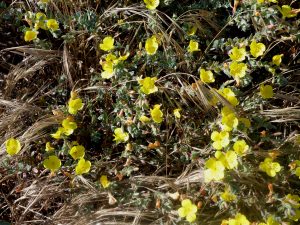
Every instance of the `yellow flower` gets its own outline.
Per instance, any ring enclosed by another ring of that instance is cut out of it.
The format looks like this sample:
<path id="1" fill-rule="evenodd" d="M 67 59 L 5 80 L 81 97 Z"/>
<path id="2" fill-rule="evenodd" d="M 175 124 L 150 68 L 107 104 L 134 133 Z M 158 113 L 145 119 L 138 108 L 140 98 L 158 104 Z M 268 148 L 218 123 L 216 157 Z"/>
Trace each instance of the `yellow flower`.
<path id="1" fill-rule="evenodd" d="M 105 60 L 106 62 L 110 62 L 114 64 L 114 65 L 118 63 L 119 61 L 119 59 L 112 53 L 110 53 L 106 55 Z M 103 67 L 102 63 L 100 63 L 102 66 Z"/>
<path id="2" fill-rule="evenodd" d="M 190 40 L 188 48 L 188 52 L 193 53 L 191 52 L 198 51 L 199 51 L 199 46 L 198 42 L 194 41 L 195 40 Z"/>
<path id="3" fill-rule="evenodd" d="M 290 219 L 294 221 L 298 221 L 300 218 L 300 210 L 298 209 L 294 209 L 291 211 L 290 209 L 288 213 L 289 219 Z"/>
<path id="4" fill-rule="evenodd" d="M 160 109 L 161 106 L 159 104 L 155 104 L 157 105 L 154 105 L 153 109 L 150 109 L 150 113 L 152 118 L 154 122 L 159 123 L 161 123 L 163 120 L 163 113 Z"/>
<path id="5" fill-rule="evenodd" d="M 222 122 L 221 120 L 223 130 L 228 131 L 230 131 L 234 129 L 238 126 L 238 120 L 234 113 L 232 113 L 230 114 L 222 117 Z"/>
<path id="6" fill-rule="evenodd" d="M 253 56 L 256 58 L 262 55 L 263 55 L 264 51 L 265 53 L 266 47 L 263 43 L 257 43 L 256 40 L 253 40 L 250 45 L 250 52 L 252 55 Z"/>
<path id="7" fill-rule="evenodd" d="M 192 201 L 188 199 L 184 199 L 181 203 L 182 207 L 178 209 L 178 215 L 183 218 L 185 217 L 188 222 L 194 222 L 196 220 L 197 206 L 191 202 Z"/>
<path id="8" fill-rule="evenodd" d="M 146 77 L 146 78 L 138 80 L 138 81 L 141 86 L 141 88 L 140 88 L 142 92 L 148 95 L 150 94 L 158 91 L 158 89 L 155 85 L 155 81 L 157 80 L 157 77 Z"/>
<path id="9" fill-rule="evenodd" d="M 229 143 L 230 142 L 229 137 L 229 133 L 226 131 L 216 132 L 218 131 L 213 131 L 211 135 L 211 140 L 215 142 L 213 142 L 213 147 L 218 150 L 222 149 L 222 148 L 227 146 Z"/>
<path id="10" fill-rule="evenodd" d="M 241 117 L 243 118 L 238 118 L 239 122 L 240 122 L 246 127 L 244 128 L 248 128 L 247 129 L 251 127 L 251 121 L 247 118 Z"/>
<path id="11" fill-rule="evenodd" d="M 240 213 L 238 213 L 235 217 L 234 219 L 229 219 L 227 224 L 230 225 L 250 225 L 250 223 L 244 215 Z"/>
<path id="12" fill-rule="evenodd" d="M 50 30 L 55 31 L 59 29 L 59 25 L 57 21 L 58 20 L 53 19 L 49 19 L 47 22 L 47 26 Z"/>
<path id="13" fill-rule="evenodd" d="M 61 167 L 61 161 L 57 156 L 53 155 L 51 156 L 50 156 L 46 159 L 43 161 L 43 166 L 47 169 L 51 170 L 51 172 L 55 172 L 57 170 Z"/>
<path id="14" fill-rule="evenodd" d="M 258 3 L 261 4 L 265 2 L 279 3 L 276 1 L 278 0 L 257 0 Z"/>
<path id="15" fill-rule="evenodd" d="M 145 5 L 146 3 L 146 8 L 147 8 L 151 10 L 152 10 L 156 9 L 159 5 L 160 1 L 158 0 L 144 0 Z"/>
<path id="16" fill-rule="evenodd" d="M 225 154 L 220 151 L 216 151 L 215 155 L 218 160 L 222 162 L 226 169 L 231 169 L 237 168 L 238 163 L 237 159 L 237 155 L 234 151 L 230 150 L 225 153 Z"/>
<path id="17" fill-rule="evenodd" d="M 276 66 L 280 66 L 280 65 L 282 61 L 283 54 L 279 54 L 281 55 L 274 55 L 272 58 L 272 63 L 276 65 Z"/>
<path id="18" fill-rule="evenodd" d="M 220 196 L 223 201 L 227 202 L 231 202 L 236 200 L 237 199 L 236 195 L 234 195 L 231 191 L 229 187 L 226 187 L 223 193 L 222 192 Z"/>
<path id="19" fill-rule="evenodd" d="M 259 166 L 260 170 L 264 171 L 265 172 L 271 177 L 275 177 L 277 172 L 279 172 L 281 169 L 281 167 L 279 163 L 275 162 L 273 162 L 272 158 L 265 158 L 264 162 L 261 162 Z"/>
<path id="20" fill-rule="evenodd" d="M 37 12 L 36 15 L 36 19 L 39 20 L 46 20 L 47 18 L 45 14 L 41 12 Z"/>
<path id="21" fill-rule="evenodd" d="M 84 146 L 80 145 L 77 145 L 73 146 L 70 150 L 69 154 L 70 154 L 74 160 L 76 160 L 84 157 L 85 153 L 85 149 Z"/>
<path id="22" fill-rule="evenodd" d="M 59 127 L 57 131 L 54 133 L 50 135 L 55 139 L 61 139 L 63 134 L 64 134 L 65 130 L 63 127 Z"/>
<path id="23" fill-rule="evenodd" d="M 37 20 L 34 27 L 36 31 L 37 30 L 40 28 L 46 30 L 48 29 L 46 25 L 45 20 L 47 20 L 47 18 L 45 14 L 40 12 L 36 13 L 36 20 Z"/>
<path id="24" fill-rule="evenodd" d="M 12 138 L 8 138 L 10 139 L 6 140 L 5 144 L 6 150 L 7 153 L 12 156 L 13 155 L 17 154 L 21 149 L 21 145 L 19 141 L 19 140 Z"/>
<path id="25" fill-rule="evenodd" d="M 82 99 L 78 98 L 73 99 L 71 98 L 68 103 L 68 112 L 73 115 L 77 114 L 78 111 L 82 110 L 84 105 L 82 101 Z"/>
<path id="26" fill-rule="evenodd" d="M 48 153 L 49 152 L 54 150 L 54 147 L 52 147 L 50 142 L 47 142 L 46 145 L 45 149 Z"/>
<path id="27" fill-rule="evenodd" d="M 299 209 L 300 205 L 299 200 L 300 202 L 300 197 L 298 195 L 294 195 L 288 194 L 287 196 L 286 194 L 284 201 L 288 203 L 289 203 L 292 208 L 292 209 L 288 211 L 288 215 L 291 220 L 298 221 L 300 218 L 300 211 Z"/>
<path id="28" fill-rule="evenodd" d="M 295 171 L 295 175 L 299 177 L 300 180 L 300 167 L 297 167 Z"/>
<path id="29" fill-rule="evenodd" d="M 191 35 L 195 35 L 195 34 L 197 30 L 197 26 L 195 25 L 191 25 L 188 30 L 187 33 L 187 34 L 191 36 Z"/>
<path id="30" fill-rule="evenodd" d="M 235 96 L 234 92 L 229 88 L 225 88 L 223 89 L 218 91 L 228 102 L 234 106 L 238 105 L 239 103 L 236 97 Z"/>
<path id="31" fill-rule="evenodd" d="M 245 141 L 246 140 L 241 140 L 243 139 L 239 140 L 238 140 L 234 143 L 233 148 L 236 153 L 241 156 L 243 156 L 249 149 L 249 147 Z"/>
<path id="32" fill-rule="evenodd" d="M 103 187 L 103 188 L 107 188 L 110 184 L 110 180 L 109 182 L 106 175 L 102 175 L 100 178 L 100 182 Z"/>
<path id="33" fill-rule="evenodd" d="M 246 54 L 246 49 L 245 47 L 241 48 L 235 47 L 231 50 L 231 54 L 230 52 L 229 56 L 231 59 L 231 60 L 235 61 L 240 62 L 244 60 L 245 60 Z"/>
<path id="34" fill-rule="evenodd" d="M 121 55 L 119 51 L 119 56 L 118 60 L 121 61 L 123 61 L 127 60 L 130 55 L 130 54 L 128 51 L 125 55 Z"/>
<path id="35" fill-rule="evenodd" d="M 287 196 L 286 194 L 284 201 L 288 203 L 294 208 L 300 208 L 300 197 L 297 195 L 288 194 Z"/>
<path id="36" fill-rule="evenodd" d="M 292 10 L 292 8 L 288 5 L 283 5 L 282 8 L 278 7 L 278 8 L 281 13 L 283 17 L 283 19 L 288 18 L 296 17 L 298 12 L 299 11 Z"/>
<path id="37" fill-rule="evenodd" d="M 101 72 L 101 77 L 105 79 L 111 79 L 109 78 L 113 77 L 114 73 L 114 62 L 110 61 L 107 61 L 102 63 L 102 69 L 105 70 Z"/>
<path id="38" fill-rule="evenodd" d="M 24 40 L 27 42 L 29 42 L 36 39 L 37 37 L 38 31 L 34 30 L 27 30 L 25 33 Z"/>
<path id="39" fill-rule="evenodd" d="M 108 36 L 104 38 L 102 42 L 102 43 L 99 44 L 99 48 L 104 51 L 108 51 L 113 50 L 115 46 L 114 45 L 114 38 L 110 36 Z"/>
<path id="40" fill-rule="evenodd" d="M 267 223 L 260 223 L 257 225 L 280 225 L 280 223 L 278 223 L 274 217 L 275 216 L 270 215 L 267 219 Z"/>
<path id="41" fill-rule="evenodd" d="M 245 76 L 246 75 L 247 65 L 244 63 L 239 63 L 235 61 L 230 64 L 230 73 L 234 78 L 238 77 L 236 78 L 241 78 Z"/>
<path id="42" fill-rule="evenodd" d="M 144 115 L 142 115 L 139 119 L 140 121 L 146 123 L 151 121 L 152 120 L 148 117 Z"/>
<path id="43" fill-rule="evenodd" d="M 213 74 L 211 71 L 207 71 L 204 69 L 200 69 L 200 78 L 202 82 L 207 83 L 211 83 L 215 81 Z"/>
<path id="44" fill-rule="evenodd" d="M 67 136 L 71 135 L 74 131 L 76 128 L 77 130 L 77 123 L 73 121 L 73 119 L 69 117 L 65 119 L 62 122 L 62 126 L 64 129 L 64 134 L 68 135 Z"/>
<path id="45" fill-rule="evenodd" d="M 80 158 L 80 161 L 79 159 L 77 166 L 76 164 L 75 171 L 76 175 L 80 175 L 84 173 L 88 173 L 90 171 L 91 163 L 90 161 L 83 159 L 85 158 Z"/>
<path id="46" fill-rule="evenodd" d="M 209 182 L 213 180 L 218 181 L 222 180 L 224 177 L 224 172 L 225 168 L 222 162 L 214 158 L 210 158 L 210 159 L 206 161 L 205 166 L 207 168 L 204 172 L 204 180 L 205 182 Z"/>
<path id="47" fill-rule="evenodd" d="M 152 55 L 154 55 L 156 52 L 158 48 L 158 44 L 157 39 L 155 35 L 151 36 L 153 37 L 147 39 L 145 45 L 145 47 L 147 54 Z"/>
<path id="48" fill-rule="evenodd" d="M 127 132 L 124 132 L 122 128 L 116 128 L 114 131 L 114 141 L 116 141 L 116 143 L 125 142 L 127 142 L 129 140 L 129 136 Z"/>
<path id="49" fill-rule="evenodd" d="M 174 116 L 179 119 L 181 118 L 181 114 L 180 113 L 181 109 L 179 108 L 175 109 L 173 111 Z"/>
<path id="50" fill-rule="evenodd" d="M 274 95 L 272 86 L 268 85 L 265 85 L 261 84 L 260 87 L 260 95 L 261 95 L 263 99 L 268 99 L 273 97 L 273 95 Z"/>
<path id="51" fill-rule="evenodd" d="M 225 117 L 229 115 L 230 114 L 234 113 L 229 107 L 225 106 L 221 109 L 221 113 L 222 117 Z"/>

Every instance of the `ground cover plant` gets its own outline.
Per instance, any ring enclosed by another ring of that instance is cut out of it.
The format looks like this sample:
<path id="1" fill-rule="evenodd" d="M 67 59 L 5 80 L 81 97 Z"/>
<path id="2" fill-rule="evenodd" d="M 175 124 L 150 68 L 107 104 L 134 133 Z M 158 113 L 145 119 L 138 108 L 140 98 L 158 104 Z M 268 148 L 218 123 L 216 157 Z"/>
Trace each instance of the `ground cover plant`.
<path id="1" fill-rule="evenodd" d="M 300 108 L 300 12 L 300 2 L 291 0 L 247 0 L 241 1 L 209 0 L 205 1 L 181 0 L 108 1 L 94 0 L 28 0 L 22 1 L 0 1 L 0 88 L 0 224 L 164 224 L 253 225 L 300 224 L 300 136 L 299 132 Z"/>

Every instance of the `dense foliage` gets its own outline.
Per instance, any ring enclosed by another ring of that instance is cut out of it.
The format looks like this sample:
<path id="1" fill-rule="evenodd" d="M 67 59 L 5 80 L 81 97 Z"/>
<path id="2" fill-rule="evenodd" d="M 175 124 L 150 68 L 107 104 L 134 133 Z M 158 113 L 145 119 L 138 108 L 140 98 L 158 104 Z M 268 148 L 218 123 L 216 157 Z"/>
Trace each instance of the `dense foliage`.
<path id="1" fill-rule="evenodd" d="M 2 1 L 0 5 L 1 37 L 0 54 L 3 60 L 0 64 L 1 87 L 0 98 L 0 139 L 2 143 L 0 167 L 0 219 L 18 224 L 156 224 L 261 225 L 297 224 L 300 219 L 300 138 L 299 131 L 300 109 L 300 62 L 299 2 L 293 1 L 268 0 L 222 1 L 181 1 L 167 0 L 121 1 L 37 0 L 9 3 Z"/>

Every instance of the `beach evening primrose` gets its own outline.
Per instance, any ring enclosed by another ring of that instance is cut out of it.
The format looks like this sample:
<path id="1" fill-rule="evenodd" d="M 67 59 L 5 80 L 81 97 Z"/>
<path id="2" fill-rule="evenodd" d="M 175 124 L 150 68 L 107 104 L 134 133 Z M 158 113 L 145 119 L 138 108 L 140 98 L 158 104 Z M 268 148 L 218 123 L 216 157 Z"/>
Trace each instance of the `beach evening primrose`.
<path id="1" fill-rule="evenodd" d="M 205 166 L 206 168 L 204 172 L 204 181 L 207 183 L 214 180 L 215 181 L 219 181 L 223 179 L 224 177 L 224 172 L 225 168 L 222 162 L 218 160 L 215 158 L 210 158 L 210 159 L 206 161 Z"/>
<path id="2" fill-rule="evenodd" d="M 288 203 L 290 205 L 291 209 L 291 210 L 288 211 L 288 216 L 291 220 L 296 221 L 298 221 L 300 218 L 300 202 L 300 197 L 297 195 L 295 195 L 289 194 L 285 196 L 284 202 Z"/>
<path id="3" fill-rule="evenodd" d="M 235 112 L 231 110 L 228 106 L 224 106 L 221 110 L 221 113 L 222 117 L 225 117 Z"/>
<path id="4" fill-rule="evenodd" d="M 115 48 L 114 43 L 114 38 L 110 36 L 105 37 L 102 41 L 103 42 L 99 44 L 99 48 L 104 51 L 109 51 L 114 49 Z"/>
<path id="5" fill-rule="evenodd" d="M 281 167 L 279 163 L 275 162 L 273 162 L 273 160 L 274 159 L 266 157 L 268 158 L 265 158 L 264 162 L 261 162 L 259 166 L 260 170 L 261 170 L 267 173 L 267 175 L 271 177 L 275 177 L 277 172 L 278 173 L 281 169 Z"/>
<path id="6" fill-rule="evenodd" d="M 266 47 L 263 43 L 257 43 L 256 40 L 253 40 L 250 45 L 250 52 L 252 56 L 256 58 L 262 55 L 263 55 L 264 51 L 265 53 Z"/>
<path id="7" fill-rule="evenodd" d="M 222 225 L 224 224 L 225 225 L 250 225 L 250 223 L 246 217 L 247 216 L 242 215 L 244 214 L 239 213 L 237 214 L 236 214 L 235 218 L 231 218 L 227 220 L 223 220 L 222 223 Z"/>
<path id="8" fill-rule="evenodd" d="M 274 96 L 273 87 L 270 85 L 265 85 L 261 84 L 260 87 L 260 94 L 263 99 L 268 99 L 273 97 Z"/>
<path id="9" fill-rule="evenodd" d="M 146 77 L 146 78 L 138 80 L 138 81 L 141 86 L 140 90 L 145 94 L 148 95 L 158 91 L 158 89 L 155 85 L 155 81 L 157 80 L 157 77 Z"/>
<path id="10" fill-rule="evenodd" d="M 60 168 L 61 166 L 61 161 L 57 156 L 53 155 L 50 156 L 46 159 L 43 161 L 43 166 L 47 169 L 48 169 L 52 172 L 54 172 Z"/>
<path id="11" fill-rule="evenodd" d="M 64 134 L 68 135 L 67 136 L 71 135 L 74 131 L 76 128 L 77 130 L 77 123 L 73 121 L 73 118 L 69 117 L 68 117 L 62 121 L 62 126 L 64 129 Z"/>
<path id="12" fill-rule="evenodd" d="M 225 89 L 218 90 L 219 94 L 221 94 L 228 102 L 234 106 L 238 105 L 239 103 L 238 99 L 236 97 L 234 92 L 229 88 L 223 88 Z"/>
<path id="13" fill-rule="evenodd" d="M 47 18 L 45 14 L 41 12 L 37 12 L 39 13 L 36 13 L 36 21 L 34 26 L 35 30 L 38 30 L 40 28 L 44 30 L 48 30 L 48 28 L 46 24 L 46 22 Z"/>
<path id="14" fill-rule="evenodd" d="M 28 30 L 25 32 L 24 39 L 26 42 L 29 42 L 33 40 L 37 39 L 38 31 L 36 30 Z"/>
<path id="15" fill-rule="evenodd" d="M 182 207 L 178 209 L 178 215 L 183 218 L 185 217 L 187 221 L 191 223 L 195 221 L 196 219 L 197 206 L 190 201 L 192 200 L 187 199 L 183 199 L 181 203 Z"/>
<path id="16" fill-rule="evenodd" d="M 160 109 L 161 106 L 159 104 L 155 104 L 157 105 L 154 105 L 153 109 L 150 109 L 151 118 L 152 118 L 155 123 L 161 123 L 163 120 L 163 113 Z"/>
<path id="17" fill-rule="evenodd" d="M 114 131 L 114 140 L 117 144 L 123 142 L 127 142 L 129 139 L 129 135 L 126 131 L 125 133 L 122 128 L 116 128 Z"/>
<path id="18" fill-rule="evenodd" d="M 288 18 L 296 17 L 298 12 L 297 12 L 294 10 L 292 10 L 291 6 L 287 5 L 284 5 L 280 8 L 279 6 L 278 8 L 282 15 L 282 17 L 283 19 Z"/>
<path id="19" fill-rule="evenodd" d="M 46 24 L 48 29 L 52 31 L 55 31 L 59 29 L 59 22 L 58 24 L 57 20 L 53 19 L 48 19 Z"/>
<path id="20" fill-rule="evenodd" d="M 234 47 L 231 51 L 229 55 L 230 59 L 233 61 L 240 62 L 244 60 L 245 60 L 246 56 L 246 48 L 244 47 L 242 48 Z"/>
<path id="21" fill-rule="evenodd" d="M 79 159 L 77 166 L 76 164 L 75 171 L 76 175 L 81 175 L 85 173 L 88 173 L 90 170 L 91 166 L 91 162 L 87 160 L 83 159 L 85 158 L 80 158 L 80 161 Z"/>
<path id="22" fill-rule="evenodd" d="M 75 160 L 79 159 L 83 157 L 84 157 L 85 153 L 85 149 L 84 146 L 80 145 L 76 145 L 74 146 L 70 149 L 69 153 L 72 157 Z"/>
<path id="23" fill-rule="evenodd" d="M 245 154 L 249 149 L 249 147 L 245 141 L 246 140 L 241 139 L 239 140 L 238 140 L 234 143 L 233 148 L 234 151 L 240 156 L 246 155 Z"/>
<path id="24" fill-rule="evenodd" d="M 284 54 L 280 54 L 278 55 L 274 55 L 272 58 L 272 63 L 277 66 L 281 66 L 280 65 L 282 61 L 282 58 Z"/>
<path id="25" fill-rule="evenodd" d="M 175 109 L 173 111 L 174 116 L 178 119 L 182 118 L 181 117 L 181 114 L 180 113 L 181 109 L 179 108 Z"/>
<path id="26" fill-rule="evenodd" d="M 150 118 L 144 115 L 142 115 L 139 119 L 141 122 L 146 123 L 150 122 L 152 120 Z"/>
<path id="27" fill-rule="evenodd" d="M 241 118 L 238 118 L 239 122 L 239 124 L 243 124 L 246 129 L 249 129 L 251 126 L 251 121 L 247 118 L 243 117 L 239 117 Z"/>
<path id="28" fill-rule="evenodd" d="M 195 51 L 199 51 L 199 43 L 197 41 L 191 40 L 190 40 L 188 48 L 188 52 L 190 52 L 191 53 Z"/>
<path id="29" fill-rule="evenodd" d="M 63 134 L 64 134 L 65 129 L 63 127 L 59 127 L 55 133 L 49 134 L 55 139 L 61 139 Z"/>
<path id="30" fill-rule="evenodd" d="M 215 156 L 219 161 L 223 163 L 224 167 L 230 170 L 236 168 L 237 168 L 238 163 L 237 159 L 237 155 L 234 151 L 230 150 L 225 153 L 224 153 L 220 151 L 216 151 Z"/>
<path id="31" fill-rule="evenodd" d="M 109 79 L 113 77 L 114 73 L 114 64 L 115 66 L 114 62 L 110 61 L 104 61 L 106 62 L 102 62 L 101 64 L 103 71 L 101 73 L 101 77 L 105 79 Z"/>
<path id="32" fill-rule="evenodd" d="M 50 152 L 50 151 L 54 151 L 54 147 L 52 147 L 50 142 L 47 142 L 45 147 L 45 151 Z"/>
<path id="33" fill-rule="evenodd" d="M 207 71 L 204 69 L 200 69 L 200 78 L 202 82 L 207 83 L 213 83 L 215 80 L 212 72 L 211 71 Z"/>
<path id="34" fill-rule="evenodd" d="M 221 199 L 226 202 L 231 202 L 236 200 L 237 198 L 237 196 L 231 192 L 230 188 L 229 187 L 225 187 L 224 193 L 223 191 L 220 195 L 220 197 Z"/>
<path id="35" fill-rule="evenodd" d="M 100 182 L 103 188 L 108 188 L 110 184 L 110 182 L 107 177 L 106 175 L 102 175 L 100 178 Z"/>
<path id="36" fill-rule="evenodd" d="M 152 10 L 156 9 L 159 5 L 160 1 L 158 0 L 144 0 L 145 5 L 146 3 L 146 8 L 147 8 L 151 10 Z"/>
<path id="37" fill-rule="evenodd" d="M 222 122 L 222 129 L 226 131 L 231 131 L 236 128 L 237 128 L 238 124 L 238 119 L 235 115 L 234 113 L 231 113 L 227 115 L 222 117 L 221 124 Z"/>
<path id="38" fill-rule="evenodd" d="M 217 132 L 218 131 L 213 131 L 211 135 L 211 139 L 213 142 L 213 147 L 217 150 L 219 150 L 225 147 L 229 144 L 230 140 L 229 139 L 229 132 L 225 131 Z"/>
<path id="39" fill-rule="evenodd" d="M 18 153 L 21 149 L 21 144 L 19 140 L 12 138 L 8 138 L 10 139 L 7 139 L 5 143 L 6 151 L 10 156 L 12 156 Z"/>
<path id="40" fill-rule="evenodd" d="M 268 217 L 266 223 L 260 223 L 257 225 L 280 225 L 280 223 L 275 220 L 277 219 L 273 218 L 275 217 L 271 215 L 269 216 Z"/>
<path id="41" fill-rule="evenodd" d="M 241 78 L 245 76 L 246 74 L 247 69 L 247 65 L 244 63 L 239 63 L 235 61 L 230 64 L 230 74 L 235 78 Z"/>
<path id="42" fill-rule="evenodd" d="M 195 35 L 197 31 L 197 26 L 195 25 L 190 25 L 188 31 L 187 29 L 187 34 L 190 36 Z"/>
<path id="43" fill-rule="evenodd" d="M 145 49 L 147 53 L 148 54 L 150 55 L 154 55 L 156 52 L 158 48 L 158 43 L 157 39 L 155 35 L 153 35 L 153 36 L 147 39 L 145 45 Z"/>
<path id="44" fill-rule="evenodd" d="M 84 106 L 84 105 L 81 98 L 71 98 L 68 103 L 68 112 L 73 115 L 76 115 L 78 111 L 82 110 Z"/>

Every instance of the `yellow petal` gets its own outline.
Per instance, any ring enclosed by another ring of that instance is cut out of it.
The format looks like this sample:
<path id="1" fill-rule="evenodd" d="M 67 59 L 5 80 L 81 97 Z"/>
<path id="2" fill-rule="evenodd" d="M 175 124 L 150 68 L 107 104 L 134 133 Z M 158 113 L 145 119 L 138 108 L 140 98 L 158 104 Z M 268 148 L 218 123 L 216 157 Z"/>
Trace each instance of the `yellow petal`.
<path id="1" fill-rule="evenodd" d="M 19 141 L 19 140 L 12 138 L 8 138 L 10 139 L 6 140 L 5 144 L 6 148 L 6 152 L 10 155 L 12 156 L 13 155 L 17 154 L 21 149 L 21 145 Z"/>

